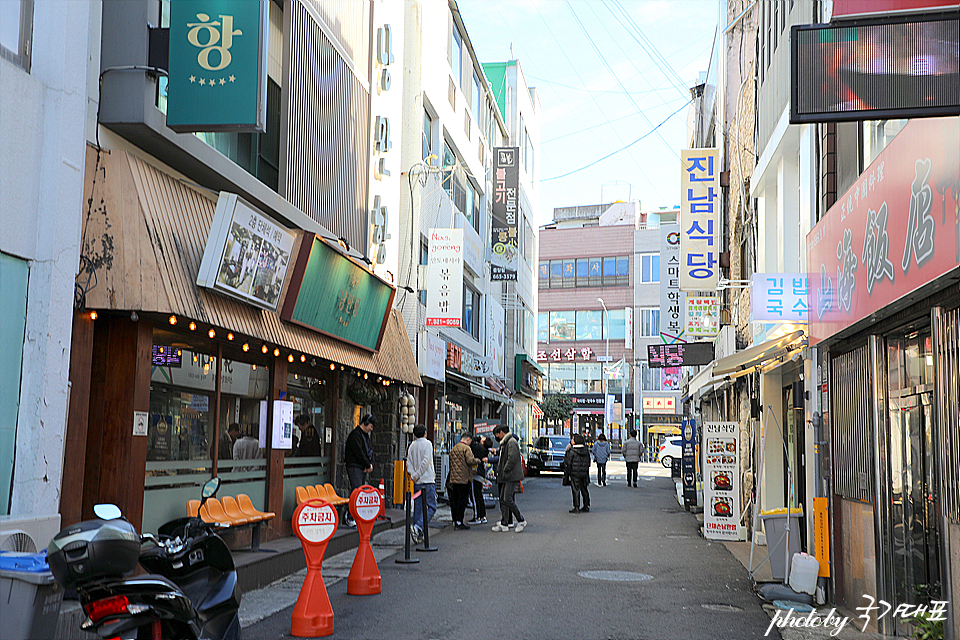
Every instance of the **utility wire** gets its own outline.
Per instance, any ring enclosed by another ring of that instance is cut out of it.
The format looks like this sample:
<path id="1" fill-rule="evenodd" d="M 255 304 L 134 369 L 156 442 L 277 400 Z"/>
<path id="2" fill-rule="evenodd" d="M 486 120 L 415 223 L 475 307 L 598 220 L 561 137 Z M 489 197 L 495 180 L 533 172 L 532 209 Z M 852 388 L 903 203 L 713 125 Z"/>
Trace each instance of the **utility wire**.
<path id="1" fill-rule="evenodd" d="M 675 82 L 675 88 L 685 97 L 687 93 L 687 88 L 686 84 L 669 63 L 645 34 L 640 26 L 623 6 L 620 0 L 610 0 L 611 5 L 617 8 L 621 15 L 623 22 L 633 28 L 636 33 L 628 32 L 648 54 L 654 60 L 659 62 L 668 80 L 672 77 Z M 615 18 L 618 18 L 609 4 L 605 0 L 604 4 Z"/>
<path id="2" fill-rule="evenodd" d="M 549 178 L 541 179 L 541 182 L 544 182 L 563 178 L 588 168 L 613 156 L 642 140 L 656 131 L 661 126 L 691 103 L 693 99 L 690 99 L 675 111 L 668 116 L 651 130 L 646 133 L 632 142 L 588 164 L 567 173 Z"/>

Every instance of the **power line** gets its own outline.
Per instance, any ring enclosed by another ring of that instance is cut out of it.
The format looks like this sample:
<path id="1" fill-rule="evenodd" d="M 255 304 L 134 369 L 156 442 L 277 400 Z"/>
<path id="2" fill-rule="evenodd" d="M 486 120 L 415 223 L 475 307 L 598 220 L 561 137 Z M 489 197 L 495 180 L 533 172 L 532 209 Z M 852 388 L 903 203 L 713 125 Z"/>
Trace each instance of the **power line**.
<path id="1" fill-rule="evenodd" d="M 668 121 L 692 102 L 691 98 L 679 108 L 658 124 L 654 128 L 635 140 L 624 146 L 588 164 L 567 173 L 549 178 L 543 179 L 539 182 L 544 182 L 563 178 L 588 168 L 611 157 L 633 145 L 639 142 L 656 131 L 657 129 Z"/>

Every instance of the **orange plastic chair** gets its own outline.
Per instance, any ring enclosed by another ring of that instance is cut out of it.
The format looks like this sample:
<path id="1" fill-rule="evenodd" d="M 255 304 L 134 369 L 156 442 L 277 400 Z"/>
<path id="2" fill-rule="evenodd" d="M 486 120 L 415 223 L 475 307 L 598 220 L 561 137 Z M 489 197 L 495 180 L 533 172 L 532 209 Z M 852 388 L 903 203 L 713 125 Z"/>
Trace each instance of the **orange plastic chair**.
<path id="1" fill-rule="evenodd" d="M 296 486 L 296 496 L 297 506 L 309 499 L 306 487 L 300 486 Z"/>
<path id="2" fill-rule="evenodd" d="M 241 512 L 247 515 L 253 515 L 258 514 L 262 516 L 264 521 L 274 518 L 276 514 L 273 512 L 268 512 L 260 511 L 254 507 L 251 498 L 246 494 L 238 494 L 237 499 Z"/>
<path id="3" fill-rule="evenodd" d="M 198 512 L 200 507 L 201 501 L 199 500 L 193 499 L 188 501 L 186 509 L 186 515 L 192 517 L 198 517 Z"/>
<path id="4" fill-rule="evenodd" d="M 316 489 L 321 499 L 322 499 L 334 506 L 338 506 L 341 504 L 335 496 L 331 496 L 329 490 L 323 485 L 319 484 L 316 485 Z"/>
<path id="5" fill-rule="evenodd" d="M 221 503 L 227 516 L 233 519 L 236 524 L 242 524 L 250 522 L 254 522 L 262 520 L 262 518 L 249 516 L 241 512 L 235 498 L 226 495 L 222 500 Z"/>
<path id="6" fill-rule="evenodd" d="M 206 523 L 211 524 L 217 524 L 217 522 L 210 514 L 205 503 L 199 508 L 198 516 Z"/>
<path id="7" fill-rule="evenodd" d="M 317 491 L 315 486 L 308 485 L 306 488 L 309 498 L 313 499 L 316 498 L 322 498 Z"/>
<path id="8" fill-rule="evenodd" d="M 215 498 L 209 498 L 204 504 L 210 515 L 217 523 L 229 525 L 244 524 L 248 521 L 244 518 L 242 522 L 237 522 L 226 514 L 220 502 Z"/>
<path id="9" fill-rule="evenodd" d="M 334 486 L 330 483 L 326 483 L 322 486 L 324 486 L 331 501 L 335 501 L 334 504 L 346 504 L 350 501 L 348 498 L 340 497 L 336 492 Z"/>

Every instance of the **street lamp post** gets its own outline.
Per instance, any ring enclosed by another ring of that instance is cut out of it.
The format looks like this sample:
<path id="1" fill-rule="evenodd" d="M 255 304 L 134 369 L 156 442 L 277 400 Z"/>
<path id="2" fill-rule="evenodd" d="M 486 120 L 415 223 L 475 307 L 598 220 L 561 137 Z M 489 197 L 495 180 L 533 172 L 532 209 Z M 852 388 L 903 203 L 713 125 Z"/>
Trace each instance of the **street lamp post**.
<path id="1" fill-rule="evenodd" d="M 606 350 L 605 361 L 601 368 L 602 373 L 603 389 L 604 423 L 605 430 L 609 431 L 609 426 L 607 423 L 607 410 L 606 412 L 608 386 L 606 368 L 609 362 L 609 315 L 603 299 L 598 297 L 597 300 L 601 305 L 606 319 L 606 329 L 605 333 L 606 341 Z"/>

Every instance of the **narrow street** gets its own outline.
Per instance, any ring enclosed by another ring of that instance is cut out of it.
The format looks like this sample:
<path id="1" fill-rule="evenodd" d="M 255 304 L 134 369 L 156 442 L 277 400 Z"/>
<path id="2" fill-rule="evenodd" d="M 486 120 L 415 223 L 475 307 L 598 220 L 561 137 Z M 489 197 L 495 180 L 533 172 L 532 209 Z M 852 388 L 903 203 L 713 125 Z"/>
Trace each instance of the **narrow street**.
<path id="1" fill-rule="evenodd" d="M 377 596 L 359 597 L 346 595 L 346 579 L 327 584 L 335 619 L 335 638 L 421 638 L 466 639 L 510 637 L 534 639 L 637 638 L 651 639 L 704 638 L 762 638 L 770 622 L 741 564 L 722 545 L 701 538 L 697 517 L 678 506 L 669 472 L 653 464 L 642 464 L 639 489 L 627 488 L 621 464 L 611 463 L 608 487 L 590 486 L 591 513 L 570 514 L 571 496 L 556 474 L 527 479 L 518 503 L 529 524 L 521 534 L 492 532 L 489 525 L 472 527 L 470 531 L 455 531 L 450 527 L 430 530 L 437 553 L 414 553 L 420 564 L 398 565 L 394 554 L 379 561 L 383 592 Z M 244 630 L 244 637 L 266 639 L 290 637 L 291 605 Z M 780 638 L 774 629 L 769 637 Z"/>

